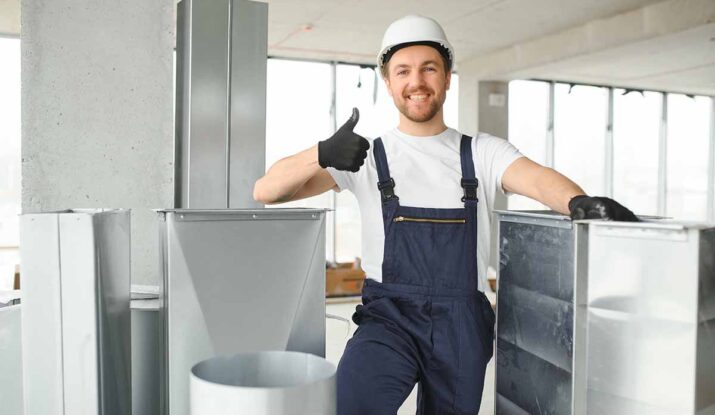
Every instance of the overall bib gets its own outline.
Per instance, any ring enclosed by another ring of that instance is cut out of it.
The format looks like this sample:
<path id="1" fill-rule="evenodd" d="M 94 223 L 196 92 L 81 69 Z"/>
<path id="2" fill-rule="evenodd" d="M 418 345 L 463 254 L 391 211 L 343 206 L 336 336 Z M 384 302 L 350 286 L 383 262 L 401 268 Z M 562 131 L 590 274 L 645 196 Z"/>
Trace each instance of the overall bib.
<path id="1" fill-rule="evenodd" d="M 494 315 L 488 300 L 478 289 L 477 252 L 477 186 L 471 148 L 471 137 L 462 136 L 460 148 L 464 208 L 442 209 L 401 206 L 394 191 L 395 183 L 390 176 L 384 148 L 380 137 L 374 141 L 374 154 L 379 178 L 378 189 L 381 193 L 385 240 L 381 283 L 367 278 L 363 291 L 363 305 L 358 305 L 352 319 L 359 327 L 347 344 L 337 372 L 337 396 L 338 414 L 395 414 L 418 381 L 418 414 L 477 414 L 480 406 L 486 366 L 492 354 Z"/>

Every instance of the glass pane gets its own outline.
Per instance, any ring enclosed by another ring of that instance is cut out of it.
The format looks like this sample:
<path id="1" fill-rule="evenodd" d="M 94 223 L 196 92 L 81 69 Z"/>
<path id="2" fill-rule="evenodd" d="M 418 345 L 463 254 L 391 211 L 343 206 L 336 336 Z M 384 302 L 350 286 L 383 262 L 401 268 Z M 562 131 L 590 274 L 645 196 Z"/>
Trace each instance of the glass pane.
<path id="1" fill-rule="evenodd" d="M 458 129 L 459 121 L 458 100 L 459 102 L 459 77 L 456 73 L 452 73 L 451 79 L 450 88 L 447 92 L 446 100 L 443 109 L 445 124 L 449 127 L 456 129 Z"/>
<path id="2" fill-rule="evenodd" d="M 614 89 L 614 125 L 613 129 L 614 153 L 614 167 L 613 178 L 614 198 L 637 214 L 656 215 L 658 198 L 658 176 L 660 121 L 662 94 L 654 92 L 631 92 L 625 95 L 623 89 Z"/>
<path id="3" fill-rule="evenodd" d="M 548 125 L 549 91 L 549 84 L 545 82 L 531 81 L 513 81 L 509 83 L 508 114 L 509 123 L 508 127 L 509 135 L 508 139 L 513 144 L 528 158 L 540 164 L 545 164 L 546 158 L 546 137 Z M 512 210 L 540 210 L 547 208 L 543 205 L 536 201 L 520 195 L 511 195 L 508 199 L 508 208 Z"/>
<path id="4" fill-rule="evenodd" d="M 577 85 L 572 88 L 565 84 L 556 84 L 555 89 L 554 128 L 555 152 L 554 157 L 555 169 L 570 178 L 583 188 L 589 195 L 603 195 L 605 190 L 604 153 L 607 112 L 608 93 L 606 88 Z"/>
<path id="5" fill-rule="evenodd" d="M 349 118 L 353 107 L 357 107 L 360 111 L 360 120 L 354 131 L 368 138 L 376 138 L 397 125 L 399 115 L 378 72 L 370 68 L 364 68 L 356 65 L 338 64 L 336 70 L 336 120 L 338 128 Z M 359 208 L 356 198 L 352 193 L 344 191 L 336 195 L 335 228 L 336 262 L 350 262 L 361 256 L 361 220 Z"/>
<path id="6" fill-rule="evenodd" d="M 275 59 L 269 59 L 267 63 L 267 101 L 266 124 L 266 169 L 280 159 L 294 154 L 311 147 L 332 134 L 330 110 L 331 104 L 331 64 Z M 274 207 L 304 207 L 331 208 L 331 193 L 327 192 L 318 196 L 279 205 Z"/>
<path id="7" fill-rule="evenodd" d="M 0 180 L 0 290 L 12 289 L 15 265 L 19 263 L 19 257 L 17 247 L 19 243 L 19 223 L 18 216 L 21 211 L 21 166 L 20 113 L 20 89 L 21 85 L 20 74 L 20 39 L 0 38 Z"/>
<path id="8" fill-rule="evenodd" d="M 675 218 L 689 220 L 705 220 L 707 215 L 707 176 L 709 141 L 710 98 L 704 97 L 691 98 L 681 94 L 668 94 L 668 106 L 667 179 L 667 202 L 666 215 Z"/>
<path id="9" fill-rule="evenodd" d="M 337 64 L 336 93 L 337 123 L 338 129 L 350 117 L 353 107 L 357 107 L 360 111 L 360 120 L 354 131 L 366 137 L 375 138 L 396 126 L 398 122 L 399 115 L 381 77 L 375 70 L 354 65 Z"/>

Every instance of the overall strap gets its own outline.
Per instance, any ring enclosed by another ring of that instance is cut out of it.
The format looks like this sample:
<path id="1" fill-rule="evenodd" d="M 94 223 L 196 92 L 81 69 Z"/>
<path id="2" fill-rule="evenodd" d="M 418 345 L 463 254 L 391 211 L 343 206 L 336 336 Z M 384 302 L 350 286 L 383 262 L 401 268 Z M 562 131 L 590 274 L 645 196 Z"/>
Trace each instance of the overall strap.
<path id="1" fill-rule="evenodd" d="M 378 138 L 373 141 L 373 149 L 379 181 L 378 181 L 377 186 L 381 194 L 382 203 L 384 203 L 400 200 L 394 193 L 395 182 L 390 176 L 388 164 L 383 144 L 381 138 Z"/>
<path id="2" fill-rule="evenodd" d="M 472 137 L 465 135 L 463 135 L 461 139 L 460 148 L 460 153 L 462 174 L 461 185 L 465 191 L 462 200 L 465 204 L 465 207 L 476 206 L 478 201 L 477 194 L 477 189 L 479 184 L 475 174 L 471 144 Z"/>

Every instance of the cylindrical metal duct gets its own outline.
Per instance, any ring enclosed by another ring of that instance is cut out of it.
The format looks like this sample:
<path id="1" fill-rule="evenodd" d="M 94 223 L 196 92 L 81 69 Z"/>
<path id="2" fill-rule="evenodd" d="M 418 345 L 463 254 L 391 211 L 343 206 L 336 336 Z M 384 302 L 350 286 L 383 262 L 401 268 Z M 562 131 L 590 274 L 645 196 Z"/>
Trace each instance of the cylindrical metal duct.
<path id="1" fill-rule="evenodd" d="M 307 353 L 279 351 L 265 351 L 267 352 L 244 353 L 229 357 L 217 357 L 196 364 L 191 371 L 190 389 L 191 415 L 217 415 L 243 413 L 257 415 L 279 415 L 300 414 L 331 415 L 336 413 L 336 366 L 324 359 Z"/>

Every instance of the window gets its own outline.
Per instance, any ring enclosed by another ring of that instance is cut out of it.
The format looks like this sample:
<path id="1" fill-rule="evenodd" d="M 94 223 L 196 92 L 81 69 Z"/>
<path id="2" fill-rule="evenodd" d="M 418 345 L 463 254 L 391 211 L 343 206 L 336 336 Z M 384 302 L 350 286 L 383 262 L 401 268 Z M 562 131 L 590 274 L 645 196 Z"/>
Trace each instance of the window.
<path id="1" fill-rule="evenodd" d="M 20 188 L 20 175 L 21 171 L 20 154 L 20 85 L 20 39 L 0 38 L 0 92 L 0 138 L 0 194 L 0 290 L 7 290 L 12 288 L 15 265 L 19 263 L 18 247 L 19 243 L 19 215 L 21 211 Z"/>
<path id="2" fill-rule="evenodd" d="M 636 213 L 643 215 L 657 215 L 658 197 L 658 180 L 659 146 L 662 94 L 654 92 L 630 92 L 626 94 L 624 89 L 614 89 L 613 158 L 613 197 Z"/>
<path id="3" fill-rule="evenodd" d="M 332 134 L 331 103 L 332 99 L 331 78 L 331 64 L 277 59 L 268 59 L 267 67 L 266 155 L 266 170 L 280 159 L 292 155 L 308 148 Z M 321 195 L 279 205 L 269 206 L 278 208 L 299 207 L 334 209 L 331 191 Z M 333 212 L 328 212 L 326 219 L 326 259 L 334 259 L 333 240 Z"/>
<path id="4" fill-rule="evenodd" d="M 715 169 L 715 158 L 711 142 L 715 125 L 711 125 L 714 101 L 711 97 L 667 93 L 666 107 L 662 109 L 664 93 L 651 91 L 634 91 L 613 87 L 613 153 L 606 152 L 609 103 L 609 88 L 581 85 L 554 84 L 554 101 L 548 102 L 549 82 L 514 81 L 509 84 L 509 140 L 528 157 L 542 164 L 546 161 L 548 112 L 553 104 L 554 121 L 554 160 L 555 168 L 578 183 L 588 194 L 609 196 L 606 180 L 613 179 L 613 192 L 611 196 L 640 215 L 665 215 L 679 220 L 708 221 L 708 206 L 715 205 L 715 187 L 715 177 L 709 177 Z M 509 200 L 509 209 L 538 209 L 541 205 L 513 195 Z M 662 130 L 662 114 L 667 113 L 666 129 Z M 665 153 L 661 154 L 661 140 L 665 133 Z M 708 197 L 714 198 L 708 204 Z"/>
<path id="5" fill-rule="evenodd" d="M 333 132 L 333 126 L 338 128 L 350 117 L 353 106 L 360 109 L 360 120 L 354 131 L 366 137 L 375 138 L 398 125 L 399 115 L 380 75 L 371 67 L 349 64 L 339 64 L 273 59 L 268 59 L 267 78 L 267 110 L 266 169 L 278 160 L 303 150 L 330 136 Z M 328 192 L 315 197 L 279 205 L 281 207 L 313 207 L 334 209 L 327 217 L 326 253 L 329 261 L 348 262 L 361 256 L 361 224 L 359 208 L 355 198 L 350 192 Z M 458 124 L 458 98 L 459 80 L 457 74 L 452 74 L 451 85 L 444 108 L 445 123 L 456 128 Z M 335 70 L 335 89 L 333 92 L 332 75 L 333 66 Z M 331 106 L 335 101 L 335 114 L 331 113 Z"/>
<path id="6" fill-rule="evenodd" d="M 705 97 L 690 97 L 678 94 L 668 94 L 668 112 L 667 123 L 668 127 L 667 152 L 667 194 L 666 215 L 674 218 L 688 220 L 707 220 L 707 196 L 708 174 L 710 99 Z"/>
<path id="7" fill-rule="evenodd" d="M 554 114 L 554 168 L 580 185 L 588 194 L 603 195 L 605 190 L 605 133 L 607 117 L 608 88 L 577 85 L 572 87 L 561 83 L 555 85 Z"/>
<path id="8" fill-rule="evenodd" d="M 514 81 L 509 83 L 509 110 L 508 120 L 509 141 L 517 147 L 523 155 L 540 164 L 545 165 L 547 160 L 547 153 L 546 139 L 549 120 L 549 83 L 534 81 Z M 544 205 L 532 199 L 519 195 L 511 195 L 508 199 L 508 208 L 512 210 L 540 210 L 547 209 Z"/>

